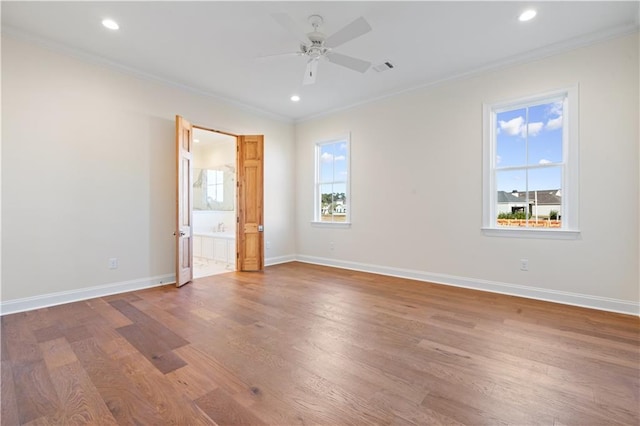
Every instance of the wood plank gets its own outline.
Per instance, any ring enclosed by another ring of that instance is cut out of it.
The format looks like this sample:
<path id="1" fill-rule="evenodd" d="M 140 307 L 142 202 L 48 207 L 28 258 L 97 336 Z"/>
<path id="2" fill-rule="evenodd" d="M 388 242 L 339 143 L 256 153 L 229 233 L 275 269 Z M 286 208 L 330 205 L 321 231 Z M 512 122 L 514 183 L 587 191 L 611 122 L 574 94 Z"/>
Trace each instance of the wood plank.
<path id="1" fill-rule="evenodd" d="M 251 425 L 258 426 L 266 424 L 241 405 L 222 389 L 219 388 L 199 398 L 195 402 L 212 420 L 221 425 Z"/>
<path id="2" fill-rule="evenodd" d="M 105 300 L 100 298 L 99 298 L 95 299 L 87 300 L 87 305 L 93 309 L 96 313 L 102 317 L 113 327 L 120 327 L 128 325 L 132 323 L 132 321 L 111 305 Z"/>
<path id="3" fill-rule="evenodd" d="M 134 383 L 124 374 L 118 362 L 112 360 L 101 350 L 93 339 L 88 339 L 72 343 L 72 347 L 82 366 L 101 396 L 103 400 L 118 424 L 162 424 L 164 420 L 154 405 L 136 392 Z"/>
<path id="4" fill-rule="evenodd" d="M 116 425 L 117 423 L 98 391 L 78 361 L 62 365 L 51 370 L 51 376 L 58 396 L 61 402 L 62 410 L 54 418 L 54 423 L 61 424 L 87 424 Z"/>
<path id="5" fill-rule="evenodd" d="M 19 425 L 17 401 L 12 369 L 9 360 L 3 360 L 0 364 L 0 418 L 4 424 L 13 425 Z"/>
<path id="6" fill-rule="evenodd" d="M 186 362 L 174 353 L 164 340 L 158 339 L 153 334 L 136 324 L 132 324 L 127 326 L 118 328 L 117 331 L 155 366 L 159 370 L 164 374 L 186 365 Z"/>
<path id="7" fill-rule="evenodd" d="M 21 423 L 26 423 L 39 418 L 39 417 L 52 415 L 58 410 L 60 403 L 52 383 L 46 364 L 43 360 L 20 363 L 14 363 L 12 367 L 19 421 Z"/>
<path id="8" fill-rule="evenodd" d="M 213 422 L 192 400 L 182 394 L 175 392 L 174 388 L 167 386 L 165 376 L 148 363 L 140 362 L 140 354 L 134 354 L 121 358 L 119 361 L 127 376 L 134 384 L 137 393 L 156 407 L 163 419 L 163 424 L 188 425 L 208 425 Z"/>
<path id="9" fill-rule="evenodd" d="M 156 339 L 160 340 L 170 348 L 174 349 L 188 344 L 189 342 L 172 331 L 157 321 L 124 300 L 115 300 L 109 303 L 130 319 L 136 324 L 143 328 L 150 333 L 154 335 Z"/>
<path id="10" fill-rule="evenodd" d="M 47 340 L 39 344 L 42 351 L 44 360 L 49 371 L 53 370 L 64 365 L 76 362 L 77 358 L 71 347 L 66 339 L 62 337 L 52 340 Z"/>

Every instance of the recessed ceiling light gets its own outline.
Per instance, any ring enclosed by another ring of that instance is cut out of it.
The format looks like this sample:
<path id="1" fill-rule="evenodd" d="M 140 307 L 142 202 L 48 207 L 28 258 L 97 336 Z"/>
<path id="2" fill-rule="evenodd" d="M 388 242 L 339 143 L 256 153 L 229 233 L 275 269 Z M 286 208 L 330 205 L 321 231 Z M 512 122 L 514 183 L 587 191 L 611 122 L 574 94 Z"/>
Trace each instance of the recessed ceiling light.
<path id="1" fill-rule="evenodd" d="M 201 141 L 198 139 L 194 139 L 194 143 L 198 143 Z"/>
<path id="2" fill-rule="evenodd" d="M 291 101 L 296 102 L 300 101 L 300 96 L 296 95 L 292 95 L 290 99 Z"/>
<path id="3" fill-rule="evenodd" d="M 119 25 L 113 20 L 109 19 L 105 19 L 102 21 L 102 25 L 109 29 L 113 30 L 117 30 L 119 29 Z"/>
<path id="4" fill-rule="evenodd" d="M 519 17 L 519 21 L 524 22 L 528 21 L 532 19 L 536 16 L 537 13 L 535 9 L 531 9 L 524 11 Z"/>

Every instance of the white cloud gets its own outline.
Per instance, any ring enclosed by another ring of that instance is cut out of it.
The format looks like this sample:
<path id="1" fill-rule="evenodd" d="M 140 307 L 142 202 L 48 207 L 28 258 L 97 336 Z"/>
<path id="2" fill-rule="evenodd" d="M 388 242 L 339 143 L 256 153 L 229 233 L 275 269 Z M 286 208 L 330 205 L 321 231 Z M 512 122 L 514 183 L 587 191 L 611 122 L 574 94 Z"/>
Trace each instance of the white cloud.
<path id="1" fill-rule="evenodd" d="M 544 127 L 544 122 L 535 122 L 529 123 L 526 126 L 524 122 L 524 117 L 520 116 L 515 118 L 508 121 L 499 121 L 498 134 L 503 130 L 509 135 L 512 136 L 520 135 L 519 136 L 524 138 L 528 130 L 529 136 L 536 136 Z"/>
<path id="2" fill-rule="evenodd" d="M 552 161 L 542 158 L 539 162 L 539 164 L 548 164 L 552 163 Z"/>
<path id="3" fill-rule="evenodd" d="M 544 125 L 544 123 L 540 122 L 532 122 L 527 125 L 528 133 L 529 136 L 535 136 L 543 129 Z M 521 133 L 522 131 L 521 136 L 525 138 L 525 126 L 522 126 Z"/>
<path id="4" fill-rule="evenodd" d="M 347 144 L 346 143 L 342 143 L 339 148 L 341 149 L 339 150 L 346 150 L 347 146 Z"/>
<path id="5" fill-rule="evenodd" d="M 563 101 L 557 101 L 553 103 L 552 102 L 551 106 L 548 111 L 548 115 L 551 116 L 561 116 L 563 112 Z"/>
<path id="6" fill-rule="evenodd" d="M 547 130 L 554 130 L 562 127 L 563 122 L 563 118 L 561 114 L 559 117 L 551 119 L 548 120 L 546 125 L 545 128 Z"/>
<path id="7" fill-rule="evenodd" d="M 334 156 L 333 154 L 326 152 L 324 152 L 321 156 L 321 160 L 324 162 L 342 161 L 346 160 L 346 156 L 342 155 Z"/>
<path id="8" fill-rule="evenodd" d="M 507 132 L 508 135 L 514 136 L 520 133 L 523 126 L 524 120 L 525 119 L 521 116 L 515 118 L 508 121 L 499 121 L 499 130 L 503 130 Z"/>
<path id="9" fill-rule="evenodd" d="M 500 155 L 496 155 L 496 163 L 499 164 L 501 163 L 502 157 Z"/>

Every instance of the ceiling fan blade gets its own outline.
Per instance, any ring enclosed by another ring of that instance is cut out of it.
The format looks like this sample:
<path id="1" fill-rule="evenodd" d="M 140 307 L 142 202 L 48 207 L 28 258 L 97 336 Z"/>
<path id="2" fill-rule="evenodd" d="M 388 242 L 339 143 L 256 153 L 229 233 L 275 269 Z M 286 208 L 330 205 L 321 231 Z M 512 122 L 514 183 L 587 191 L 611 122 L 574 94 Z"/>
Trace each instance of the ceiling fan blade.
<path id="1" fill-rule="evenodd" d="M 303 80 L 303 84 L 306 85 L 314 84 L 316 80 L 316 76 L 319 60 L 317 59 L 312 59 L 308 61 L 307 66 L 305 71 L 305 75 Z"/>
<path id="2" fill-rule="evenodd" d="M 298 26 L 291 16 L 286 13 L 275 13 L 271 15 L 280 25 L 288 31 L 294 36 L 302 43 L 306 45 L 310 42 L 306 32 Z"/>
<path id="3" fill-rule="evenodd" d="M 360 17 L 340 30 L 328 37 L 325 41 L 325 46 L 331 48 L 336 47 L 367 33 L 372 29 L 368 22 L 362 17 Z"/>
<path id="4" fill-rule="evenodd" d="M 331 62 L 362 73 L 366 72 L 371 66 L 371 62 L 370 62 L 353 57 L 333 52 L 327 53 L 327 59 Z"/>

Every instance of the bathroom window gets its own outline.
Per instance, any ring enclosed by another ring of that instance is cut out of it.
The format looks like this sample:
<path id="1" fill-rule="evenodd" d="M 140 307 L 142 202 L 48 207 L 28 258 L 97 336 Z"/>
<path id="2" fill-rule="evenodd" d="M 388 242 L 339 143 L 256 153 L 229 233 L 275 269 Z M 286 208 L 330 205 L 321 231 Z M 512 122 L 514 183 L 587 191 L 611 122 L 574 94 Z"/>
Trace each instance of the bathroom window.
<path id="1" fill-rule="evenodd" d="M 484 105 L 484 134 L 483 231 L 488 235 L 526 237 L 575 238 L 578 234 L 578 119 L 577 87 L 510 101 Z"/>
<path id="2" fill-rule="evenodd" d="M 206 180 L 207 186 L 207 200 L 211 201 L 222 202 L 224 201 L 224 175 L 223 171 L 219 170 L 207 170 L 207 176 Z"/>
<path id="3" fill-rule="evenodd" d="M 314 222 L 328 224 L 348 224 L 350 220 L 349 165 L 350 160 L 349 135 L 321 142 L 316 144 L 315 158 L 316 166 L 315 185 Z"/>

